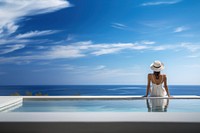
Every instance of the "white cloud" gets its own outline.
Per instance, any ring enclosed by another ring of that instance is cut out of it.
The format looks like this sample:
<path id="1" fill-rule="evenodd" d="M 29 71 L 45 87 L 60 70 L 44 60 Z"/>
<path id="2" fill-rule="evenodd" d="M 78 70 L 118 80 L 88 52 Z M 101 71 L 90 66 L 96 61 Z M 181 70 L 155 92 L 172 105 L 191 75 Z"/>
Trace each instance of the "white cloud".
<path id="1" fill-rule="evenodd" d="M 162 46 L 157 46 L 153 49 L 156 51 L 159 51 L 166 50 L 166 48 Z"/>
<path id="2" fill-rule="evenodd" d="M 151 28 L 150 33 L 151 34 L 155 33 L 153 32 L 158 32 L 160 35 L 160 32 L 171 29 L 172 27 L 170 22 L 165 20 L 145 20 L 141 21 L 138 23 L 146 27 L 145 29 L 147 28 Z M 149 31 L 145 30 L 144 31 L 144 33 L 149 33 Z"/>
<path id="3" fill-rule="evenodd" d="M 31 31 L 27 33 L 17 35 L 16 38 L 18 39 L 25 38 L 29 38 L 33 37 L 42 36 L 53 34 L 59 32 L 56 30 L 45 30 L 43 31 Z"/>
<path id="4" fill-rule="evenodd" d="M 113 23 L 112 22 L 111 27 L 119 29 L 124 29 L 129 28 L 125 25 L 120 23 Z"/>
<path id="5" fill-rule="evenodd" d="M 42 58 L 45 58 L 53 59 L 64 58 L 76 58 L 85 56 L 86 55 L 82 54 L 80 50 L 75 47 L 67 46 L 56 46 L 52 47 L 49 51 L 43 53 L 44 56 L 47 56 Z"/>
<path id="6" fill-rule="evenodd" d="M 71 41 L 75 39 L 75 35 L 71 34 L 68 35 L 66 40 L 69 41 Z"/>
<path id="7" fill-rule="evenodd" d="M 185 43 L 181 43 L 180 47 L 181 45 L 181 47 L 186 49 L 192 52 L 196 52 L 200 50 L 200 45 L 199 44 Z"/>
<path id="8" fill-rule="evenodd" d="M 177 45 L 160 45 L 152 47 L 152 50 L 159 51 L 167 50 L 172 49 L 174 49 L 174 51 L 177 47 Z"/>
<path id="9" fill-rule="evenodd" d="M 138 50 L 143 50 L 148 48 L 145 46 L 141 46 L 136 43 L 115 43 L 111 44 L 107 43 L 109 44 L 96 44 L 92 46 L 94 49 L 92 53 L 90 53 L 97 56 L 101 55 L 110 54 L 117 53 L 123 50 L 129 50 L 127 49 Z"/>
<path id="10" fill-rule="evenodd" d="M 0 37 L 6 36 L 11 34 L 15 32 L 17 30 L 19 26 L 15 25 L 11 22 L 7 23 L 6 24 L 1 26 L 0 24 Z"/>
<path id="11" fill-rule="evenodd" d="M 23 19 L 23 17 L 27 16 L 40 14 L 52 12 L 63 8 L 69 7 L 71 6 L 68 1 L 64 0 L 3 0 L 5 1 L 1 1 L 0 8 L 0 33 L 4 33 L 11 34 L 15 32 L 18 28 L 20 26 L 16 24 Z"/>
<path id="12" fill-rule="evenodd" d="M 185 43 L 164 45 L 147 45 L 143 42 L 141 41 L 133 43 L 94 43 L 91 41 L 83 41 L 81 42 L 75 42 L 70 44 L 64 45 L 43 46 L 39 46 L 42 48 L 38 50 L 40 51 L 33 51 L 23 56 L 13 57 L 1 58 L 0 62 L 3 63 L 19 61 L 23 61 L 28 60 L 28 61 L 41 60 L 48 60 L 65 59 L 76 58 L 80 58 L 93 55 L 94 56 L 100 56 L 110 54 L 116 54 L 120 52 L 135 51 L 145 51 L 143 50 L 150 51 L 157 51 L 172 50 L 178 53 L 177 48 L 179 51 L 184 50 L 189 50 L 190 53 L 191 51 L 193 55 L 197 53 L 200 49 L 200 45 L 196 44 L 189 43 Z M 0 53 L 2 53 L 11 52 L 18 49 L 23 48 L 18 46 L 16 46 L 9 50 Z M 100 67 L 103 69 L 103 66 Z"/>
<path id="13" fill-rule="evenodd" d="M 173 32 L 178 33 L 178 32 L 182 32 L 189 29 L 188 27 L 183 26 L 175 28 Z"/>
<path id="14" fill-rule="evenodd" d="M 110 48 L 108 49 L 103 49 L 90 53 L 95 55 L 96 55 L 96 56 L 108 54 L 116 53 L 120 51 L 122 49 L 118 48 Z"/>
<path id="15" fill-rule="evenodd" d="M 72 43 L 74 45 L 84 45 L 82 46 L 91 45 L 93 43 L 90 39 L 89 41 L 83 41 Z"/>
<path id="16" fill-rule="evenodd" d="M 17 50 L 22 49 L 26 46 L 23 44 L 17 44 L 15 45 L 5 46 L 5 48 L 4 49 L 0 49 L 0 54 L 5 54 L 10 53 Z"/>
<path id="17" fill-rule="evenodd" d="M 18 40 L 20 39 L 8 38 L 6 39 L 0 39 L 0 45 L 2 45 L 14 43 L 16 44 L 17 43 L 27 43 L 32 41 L 30 40 L 22 39 Z"/>
<path id="18" fill-rule="evenodd" d="M 82 57 L 87 55 L 90 54 L 98 56 L 107 54 L 111 54 L 119 52 L 126 49 L 130 49 L 139 50 L 148 48 L 145 46 L 140 46 L 136 44 L 132 43 L 105 43 L 95 44 L 91 41 L 84 41 L 82 42 L 78 42 L 70 44 L 72 45 L 67 45 L 63 46 L 63 45 L 52 46 L 51 50 L 45 53 L 48 57 L 57 58 L 73 58 Z"/>
<path id="19" fill-rule="evenodd" d="M 170 0 L 166 1 L 167 0 L 163 1 L 151 2 L 144 3 L 140 5 L 143 6 L 152 6 L 165 5 L 169 5 L 176 4 L 180 2 L 181 2 L 181 0 L 177 0 L 169 1 Z"/>
<path id="20" fill-rule="evenodd" d="M 2 63 L 13 62 L 21 60 L 21 61 L 24 60 L 48 60 L 57 59 L 78 58 L 87 56 L 92 55 L 99 56 L 107 54 L 112 54 L 125 50 L 142 50 L 149 49 L 149 47 L 140 45 L 137 43 L 98 43 L 96 44 L 91 41 L 83 41 L 81 42 L 77 42 L 66 45 L 62 45 L 46 46 L 40 46 L 41 48 L 39 52 L 34 51 L 27 54 L 23 56 L 13 57 L 7 57 L 7 59 L 1 58 L 0 62 Z"/>
<path id="21" fill-rule="evenodd" d="M 176 44 L 162 45 L 155 45 L 150 48 L 151 49 L 157 51 L 168 50 L 172 50 L 178 52 L 176 51 L 184 50 L 188 50 L 188 51 L 193 53 L 193 54 L 199 51 L 200 49 L 200 45 L 198 44 L 196 44 L 183 42 L 181 43 Z"/>
<path id="22" fill-rule="evenodd" d="M 153 41 L 152 41 L 145 40 L 141 41 L 142 44 L 146 44 L 149 45 L 157 43 Z"/>
<path id="23" fill-rule="evenodd" d="M 14 44 L 12 45 L 19 44 L 28 44 L 26 45 L 31 44 L 39 44 L 37 45 L 44 44 L 53 43 L 53 41 L 48 39 L 30 39 L 24 38 L 20 39 L 13 37 L 10 37 L 6 38 L 0 39 L 0 45 L 9 45 Z"/>

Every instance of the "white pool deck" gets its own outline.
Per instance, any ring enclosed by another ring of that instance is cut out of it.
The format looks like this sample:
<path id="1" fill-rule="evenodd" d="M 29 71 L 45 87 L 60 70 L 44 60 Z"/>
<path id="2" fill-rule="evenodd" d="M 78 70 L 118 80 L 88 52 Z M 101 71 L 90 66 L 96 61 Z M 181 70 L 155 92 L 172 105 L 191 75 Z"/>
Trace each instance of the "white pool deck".
<path id="1" fill-rule="evenodd" d="M 173 132 L 175 131 L 180 132 L 198 132 L 200 125 L 200 112 L 193 112 L 191 113 L 183 112 L 124 112 L 0 112 L 0 131 L 11 132 L 20 132 L 22 133 L 36 131 L 34 132 L 42 133 L 49 132 L 47 133 L 56 132 L 83 133 L 92 133 L 96 132 L 115 133 L 120 133 L 122 132 L 131 133 L 135 131 L 142 132 L 159 132 L 164 129 L 164 131 Z M 12 106 L 16 106 L 23 102 L 23 99 L 80 99 L 137 99 L 147 99 L 141 96 L 0 96 L 0 109 L 12 108 Z M 172 99 L 199 99 L 200 101 L 200 96 L 173 96 Z M 147 97 L 150 98 L 164 98 L 162 97 Z"/>
<path id="2" fill-rule="evenodd" d="M 23 102 L 23 97 L 19 97 L 9 96 L 0 96 L 0 111 L 14 106 L 19 104 Z"/>

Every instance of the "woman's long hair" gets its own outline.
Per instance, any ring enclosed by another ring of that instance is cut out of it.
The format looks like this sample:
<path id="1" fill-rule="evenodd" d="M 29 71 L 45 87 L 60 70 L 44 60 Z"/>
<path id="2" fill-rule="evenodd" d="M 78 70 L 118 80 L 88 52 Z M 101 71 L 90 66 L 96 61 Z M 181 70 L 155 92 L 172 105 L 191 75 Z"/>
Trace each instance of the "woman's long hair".
<path id="1" fill-rule="evenodd" d="M 158 72 L 154 71 L 154 75 L 156 76 L 156 79 L 159 79 L 160 72 Z"/>

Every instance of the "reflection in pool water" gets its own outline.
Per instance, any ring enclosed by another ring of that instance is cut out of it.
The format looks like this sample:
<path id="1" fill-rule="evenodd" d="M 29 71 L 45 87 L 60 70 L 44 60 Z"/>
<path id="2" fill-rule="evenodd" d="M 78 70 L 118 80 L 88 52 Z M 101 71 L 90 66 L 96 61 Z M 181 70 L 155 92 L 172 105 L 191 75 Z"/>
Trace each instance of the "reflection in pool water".
<path id="1" fill-rule="evenodd" d="M 200 112 L 200 99 L 171 99 L 150 98 L 146 99 L 117 99 L 113 100 L 109 99 L 56 99 L 25 99 L 21 105 L 6 109 L 4 112 Z"/>
<path id="2" fill-rule="evenodd" d="M 167 112 L 167 110 L 169 103 L 169 99 L 146 99 L 147 109 L 148 107 L 148 112 Z"/>

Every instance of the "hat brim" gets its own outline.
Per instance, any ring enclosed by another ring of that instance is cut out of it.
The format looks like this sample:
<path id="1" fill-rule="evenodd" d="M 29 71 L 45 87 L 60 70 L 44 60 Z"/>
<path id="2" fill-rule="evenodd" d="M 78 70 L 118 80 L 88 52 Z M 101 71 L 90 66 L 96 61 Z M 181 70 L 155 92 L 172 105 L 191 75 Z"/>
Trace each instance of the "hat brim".
<path id="1" fill-rule="evenodd" d="M 154 63 L 153 62 L 150 66 L 151 70 L 158 72 L 164 69 L 164 64 L 162 62 L 161 65 L 159 68 L 154 67 Z"/>

